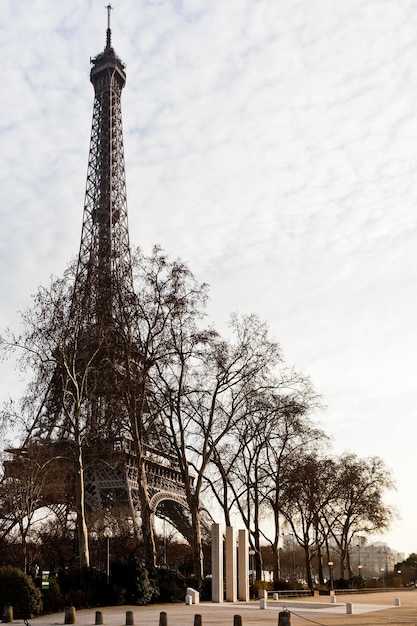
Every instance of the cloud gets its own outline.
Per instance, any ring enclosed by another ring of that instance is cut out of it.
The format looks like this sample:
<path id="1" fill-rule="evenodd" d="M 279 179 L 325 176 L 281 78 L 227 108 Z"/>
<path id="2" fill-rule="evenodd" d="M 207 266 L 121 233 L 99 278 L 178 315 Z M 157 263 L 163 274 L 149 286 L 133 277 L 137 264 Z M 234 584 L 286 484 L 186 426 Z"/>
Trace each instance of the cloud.
<path id="1" fill-rule="evenodd" d="M 391 424 L 407 429 L 415 413 L 409 403 L 416 389 L 413 378 L 416 343 L 416 162 L 417 115 L 416 16 L 407 3 L 372 0 L 286 0 L 282 2 L 231 0 L 122 1 L 112 11 L 112 42 L 118 54 L 127 64 L 127 84 L 122 98 L 131 243 L 149 249 L 159 241 L 172 257 L 184 257 L 200 279 L 211 284 L 210 316 L 224 329 L 229 311 L 255 311 L 268 320 L 289 361 L 311 376 L 329 408 L 324 420 L 340 446 L 389 456 L 406 489 L 408 468 L 400 466 L 409 442 L 405 440 L 401 458 L 393 458 Z M 3 324 L 16 324 L 15 310 L 28 304 L 30 294 L 53 273 L 60 274 L 79 246 L 93 96 L 89 78 L 89 59 L 104 48 L 106 17 L 103 5 L 77 0 L 70 4 L 39 0 L 35 7 L 27 0 L 4 0 L 0 20 L 0 45 L 5 89 L 0 104 L 0 213 L 2 224 L 0 288 Z M 2 396 L 6 396 L 14 384 L 8 370 L 3 369 Z M 408 512 L 417 522 L 417 511 Z"/>

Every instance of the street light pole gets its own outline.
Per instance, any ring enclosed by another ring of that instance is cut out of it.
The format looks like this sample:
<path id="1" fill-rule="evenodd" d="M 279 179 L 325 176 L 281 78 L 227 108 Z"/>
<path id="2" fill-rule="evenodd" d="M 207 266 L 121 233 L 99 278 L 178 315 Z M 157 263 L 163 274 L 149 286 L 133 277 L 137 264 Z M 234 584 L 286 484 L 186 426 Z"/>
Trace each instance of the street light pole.
<path id="1" fill-rule="evenodd" d="M 330 590 L 333 591 L 333 567 L 334 563 L 331 561 L 328 562 L 328 563 L 330 574 Z"/>
<path id="2" fill-rule="evenodd" d="M 107 547 L 106 558 L 106 573 L 107 583 L 109 586 L 110 570 L 110 538 L 111 537 L 107 536 L 106 549 Z"/>
<path id="3" fill-rule="evenodd" d="M 106 539 L 106 576 L 107 584 L 109 584 L 110 574 L 110 536 L 111 532 L 107 527 L 104 532 L 104 536 Z"/>

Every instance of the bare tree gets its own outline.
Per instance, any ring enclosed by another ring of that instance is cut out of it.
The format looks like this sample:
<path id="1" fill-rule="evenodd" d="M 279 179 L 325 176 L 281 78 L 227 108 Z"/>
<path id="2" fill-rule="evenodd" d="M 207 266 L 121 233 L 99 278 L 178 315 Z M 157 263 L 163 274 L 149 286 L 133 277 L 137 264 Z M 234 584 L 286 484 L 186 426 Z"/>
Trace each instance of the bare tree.
<path id="1" fill-rule="evenodd" d="M 247 395 L 244 415 L 228 436 L 222 446 L 215 450 L 212 461 L 217 471 L 205 476 L 224 513 L 227 524 L 233 510 L 238 512 L 248 530 L 255 563 L 256 575 L 260 577 L 263 566 L 261 544 L 266 541 L 271 544 L 274 560 L 274 579 L 279 578 L 279 551 L 281 494 L 292 456 L 314 441 L 324 438 L 322 431 L 313 427 L 308 417 L 318 403 L 309 380 L 286 367 L 280 355 L 273 372 L 269 374 L 267 384 L 262 388 L 254 388 Z M 269 527 L 271 515 L 273 519 L 273 537 L 271 540 Z"/>
<path id="2" fill-rule="evenodd" d="M 323 508 L 322 515 L 325 520 L 330 533 L 339 550 L 340 558 L 340 578 L 349 578 L 353 575 L 349 557 L 349 548 L 356 533 L 367 533 L 380 532 L 388 529 L 395 516 L 395 509 L 384 502 L 385 492 L 394 488 L 394 484 L 391 473 L 381 458 L 377 457 L 362 458 L 352 453 L 346 453 L 337 459 L 333 467 L 334 475 L 334 501 L 331 506 Z"/>
<path id="3" fill-rule="evenodd" d="M 202 577 L 203 571 L 200 500 L 208 469 L 222 443 L 246 414 L 248 397 L 256 390 L 269 385 L 269 374 L 279 355 L 277 344 L 269 338 L 267 327 L 254 316 L 239 318 L 235 315 L 231 322 L 233 341 L 223 341 L 212 331 L 202 331 L 197 327 L 189 328 L 187 333 L 178 327 L 172 326 L 172 344 L 173 352 L 170 360 L 159 369 L 155 387 L 158 391 L 157 403 L 166 421 L 182 473 L 191 515 L 194 535 L 192 548 L 196 574 Z"/>
<path id="4" fill-rule="evenodd" d="M 22 315 L 23 328 L 19 336 L 9 331 L 2 338 L 2 347 L 7 351 L 12 349 L 20 352 L 22 368 L 34 374 L 21 403 L 22 422 L 27 426 L 26 438 L 22 447 L 31 449 L 32 442 L 50 442 L 53 436 L 58 439 L 64 436 L 73 443 L 65 449 L 73 464 L 75 476 L 75 505 L 81 566 L 89 566 L 88 534 L 85 515 L 84 486 L 83 441 L 89 427 L 89 416 L 86 409 L 90 374 L 99 348 L 87 355 L 83 348 L 83 327 L 77 309 L 72 306 L 74 268 L 70 267 L 63 278 L 53 280 L 49 289 L 40 288 L 34 298 L 34 306 Z M 44 460 L 34 459 L 43 466 L 46 465 L 52 452 L 46 444 L 37 450 L 43 450 Z"/>
<path id="5" fill-rule="evenodd" d="M 313 580 L 311 568 L 311 564 L 321 542 L 320 529 L 318 521 L 333 495 L 333 488 L 334 464 L 327 458 L 321 456 L 314 450 L 304 454 L 300 453 L 293 457 L 292 467 L 289 468 L 282 495 L 282 501 L 281 512 L 287 524 L 291 529 L 295 539 L 304 552 L 307 584 L 309 588 L 313 589 Z"/>
<path id="6" fill-rule="evenodd" d="M 16 533 L 22 547 L 22 560 L 21 567 L 23 571 L 27 571 L 28 565 L 27 539 L 31 536 L 34 524 L 39 525 L 51 512 L 45 511 L 41 517 L 38 512 L 45 504 L 44 498 L 46 486 L 50 493 L 55 489 L 55 483 L 51 480 L 57 469 L 58 459 L 51 459 L 45 462 L 44 456 L 36 444 L 30 444 L 27 448 L 18 451 L 18 456 L 4 460 L 4 474 L 0 484 L 0 504 L 3 516 L 2 536 L 10 538 Z"/>
<path id="7" fill-rule="evenodd" d="M 197 321 L 203 317 L 207 294 L 206 284 L 198 284 L 188 267 L 181 261 L 170 261 L 156 246 L 149 257 L 144 255 L 138 248 L 132 259 L 135 284 L 135 289 L 132 312 L 134 343 L 137 347 L 136 359 L 132 358 L 127 368 L 130 383 L 128 387 L 128 419 L 127 430 L 131 433 L 136 447 L 139 470 L 139 489 L 142 523 L 142 530 L 145 549 L 145 564 L 154 565 L 156 552 L 152 518 L 153 514 L 150 508 L 145 467 L 146 456 L 149 449 L 171 458 L 176 451 L 159 406 L 159 372 L 164 371 L 170 361 L 176 358 L 176 349 L 172 337 L 193 335 Z M 186 489 L 191 488 L 187 482 Z"/>
<path id="8" fill-rule="evenodd" d="M 275 419 L 271 420 L 265 434 L 267 442 L 264 470 L 266 477 L 266 484 L 265 503 L 273 515 L 273 536 L 270 542 L 274 560 L 274 580 L 281 578 L 280 573 L 279 547 L 280 543 L 282 512 L 287 506 L 285 492 L 295 461 L 300 455 L 304 456 L 307 452 L 327 444 L 327 438 L 324 432 L 312 424 L 309 415 L 317 406 L 317 399 L 308 380 L 304 380 L 304 393 L 300 393 L 298 398 L 291 396 L 276 399 L 277 411 Z"/>

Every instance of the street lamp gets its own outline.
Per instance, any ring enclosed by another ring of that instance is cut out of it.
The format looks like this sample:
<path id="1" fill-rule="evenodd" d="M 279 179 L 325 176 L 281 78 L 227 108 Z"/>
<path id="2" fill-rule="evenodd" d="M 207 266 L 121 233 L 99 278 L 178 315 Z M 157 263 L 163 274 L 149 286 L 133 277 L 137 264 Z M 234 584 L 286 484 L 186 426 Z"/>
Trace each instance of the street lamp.
<path id="1" fill-rule="evenodd" d="M 103 534 L 106 539 L 106 576 L 107 584 L 109 584 L 110 574 L 110 538 L 111 534 L 110 529 L 106 528 Z"/>
<path id="2" fill-rule="evenodd" d="M 363 567 L 360 563 L 358 566 L 358 572 L 359 578 L 362 578 L 362 567 Z"/>
<path id="3" fill-rule="evenodd" d="M 333 591 L 333 567 L 334 563 L 331 561 L 328 562 L 328 563 L 330 574 L 330 590 Z"/>

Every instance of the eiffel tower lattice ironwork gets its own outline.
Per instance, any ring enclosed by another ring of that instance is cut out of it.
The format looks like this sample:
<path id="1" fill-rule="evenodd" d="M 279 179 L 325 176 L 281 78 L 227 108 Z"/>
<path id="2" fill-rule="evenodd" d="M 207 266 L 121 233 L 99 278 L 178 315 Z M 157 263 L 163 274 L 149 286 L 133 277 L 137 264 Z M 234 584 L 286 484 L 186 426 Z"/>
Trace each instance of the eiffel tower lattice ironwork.
<path id="1" fill-rule="evenodd" d="M 110 7 L 108 7 L 108 20 L 105 50 L 92 59 L 90 78 L 95 91 L 81 241 L 72 299 L 72 317 L 77 328 L 78 362 L 99 365 L 88 377 L 88 398 L 83 404 L 84 433 L 83 438 L 85 504 L 87 513 L 99 515 L 113 509 L 128 510 L 133 520 L 140 511 L 138 492 L 139 473 L 136 447 L 132 438 L 121 426 L 126 408 L 118 388 L 125 383 L 127 360 L 140 380 L 140 349 L 131 326 L 129 307 L 134 296 L 128 225 L 121 105 L 121 94 L 126 82 L 125 66 L 116 54 L 111 44 Z M 70 461 L 73 444 L 73 434 L 63 398 L 63 371 L 58 366 L 54 373 L 44 402 L 25 445 L 11 451 L 12 457 L 6 465 L 9 475 L 17 472 L 24 457 L 35 448 L 43 463 L 51 459 L 61 459 L 55 478 L 59 488 L 44 491 L 42 502 L 63 518 L 74 503 L 74 477 Z M 151 511 L 168 520 L 188 539 L 191 535 L 190 517 L 185 496 L 185 486 L 175 460 L 166 444 L 161 442 L 161 426 L 147 431 L 143 445 L 146 452 L 144 460 L 148 498 Z M 136 402 L 146 402 L 145 391 L 138 382 Z M 3 532 L 13 524 L 13 515 L 3 515 Z M 74 340 L 70 339 L 69 351 L 75 351 Z"/>

